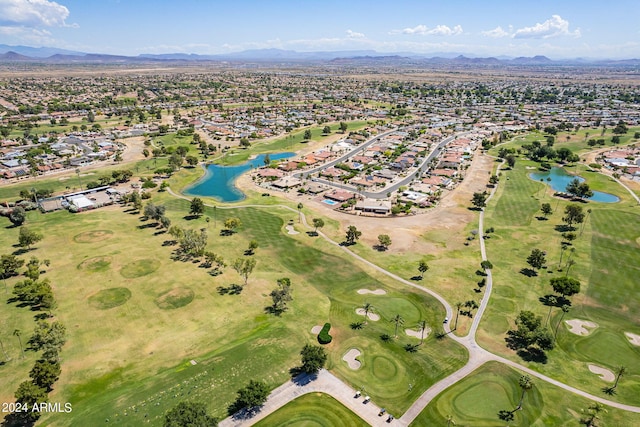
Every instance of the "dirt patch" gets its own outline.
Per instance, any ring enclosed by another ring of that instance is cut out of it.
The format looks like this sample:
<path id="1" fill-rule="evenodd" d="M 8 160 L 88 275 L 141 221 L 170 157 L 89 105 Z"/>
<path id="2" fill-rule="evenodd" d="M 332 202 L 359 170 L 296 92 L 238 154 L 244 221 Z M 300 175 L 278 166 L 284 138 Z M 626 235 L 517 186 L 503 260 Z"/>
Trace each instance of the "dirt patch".
<path id="1" fill-rule="evenodd" d="M 194 292 L 190 288 L 182 287 L 177 287 L 179 288 L 174 288 L 159 295 L 155 300 L 157 306 L 162 309 L 174 309 L 182 307 L 187 305 L 193 301 L 194 297 Z"/>
<path id="2" fill-rule="evenodd" d="M 367 289 L 360 289 L 356 292 L 359 294 L 366 294 L 381 295 L 385 295 L 386 293 L 386 291 L 382 289 L 371 290 Z"/>
<path id="3" fill-rule="evenodd" d="M 361 362 L 355 358 L 360 357 L 361 353 L 359 350 L 352 348 L 344 355 L 342 359 L 346 362 L 350 369 L 355 370 L 359 369 L 361 366 Z"/>
<path id="4" fill-rule="evenodd" d="M 286 225 L 285 227 L 287 231 L 287 234 L 294 235 L 299 234 L 299 232 L 295 230 L 294 226 L 292 225 Z"/>
<path id="5" fill-rule="evenodd" d="M 573 319 L 571 320 L 566 320 L 565 322 L 569 328 L 569 332 L 579 335 L 584 336 L 589 335 L 592 331 L 590 330 L 599 326 L 594 322 L 577 319 Z"/>
<path id="6" fill-rule="evenodd" d="M 589 364 L 588 367 L 590 371 L 591 372 L 597 375 L 603 380 L 607 382 L 612 382 L 615 380 L 615 376 L 613 372 L 608 369 L 591 364 Z"/>
<path id="7" fill-rule="evenodd" d="M 380 316 L 377 314 L 369 312 L 367 315 L 368 318 L 373 321 L 377 321 L 380 320 Z M 361 308 L 355 310 L 358 315 L 364 316 L 365 314 L 365 310 Z"/>
<path id="8" fill-rule="evenodd" d="M 311 328 L 311 333 L 315 335 L 319 334 L 323 327 L 322 325 L 317 325 Z"/>
<path id="9" fill-rule="evenodd" d="M 418 331 L 410 329 L 405 329 L 405 331 L 406 335 L 420 339 L 423 337 L 423 335 L 422 331 Z M 431 328 L 425 328 L 424 333 L 424 338 L 427 338 L 431 332 Z"/>
<path id="10" fill-rule="evenodd" d="M 628 332 L 624 332 L 625 336 L 627 337 L 631 344 L 636 346 L 640 346 L 640 335 L 635 334 Z"/>
<path id="11" fill-rule="evenodd" d="M 85 260 L 76 267 L 81 270 L 93 272 L 106 271 L 109 267 L 112 260 L 110 256 L 96 256 L 98 257 L 93 257 Z"/>
<path id="12" fill-rule="evenodd" d="M 102 241 L 108 239 L 112 237 L 114 233 L 110 230 L 93 230 L 78 234 L 72 239 L 77 243 L 90 243 Z"/>

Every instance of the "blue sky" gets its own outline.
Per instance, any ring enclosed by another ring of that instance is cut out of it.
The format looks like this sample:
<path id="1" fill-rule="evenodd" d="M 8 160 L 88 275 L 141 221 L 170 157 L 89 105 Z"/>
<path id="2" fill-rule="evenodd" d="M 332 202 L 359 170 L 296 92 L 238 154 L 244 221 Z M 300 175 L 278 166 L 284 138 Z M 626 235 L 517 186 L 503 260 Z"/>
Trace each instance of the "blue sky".
<path id="1" fill-rule="evenodd" d="M 522 56 L 545 55 L 555 59 L 580 57 L 603 58 L 640 58 L 640 0 L 613 0 L 608 2 L 591 0 L 518 1 L 464 0 L 398 0 L 392 1 L 362 0 L 180 0 L 0 0 L 0 43 L 14 45 L 51 46 L 88 52 L 133 55 L 144 53 L 171 53 L 175 52 L 211 54 L 263 48 L 276 48 L 303 51 L 372 49 L 381 52 L 455 52 L 487 56 Z"/>

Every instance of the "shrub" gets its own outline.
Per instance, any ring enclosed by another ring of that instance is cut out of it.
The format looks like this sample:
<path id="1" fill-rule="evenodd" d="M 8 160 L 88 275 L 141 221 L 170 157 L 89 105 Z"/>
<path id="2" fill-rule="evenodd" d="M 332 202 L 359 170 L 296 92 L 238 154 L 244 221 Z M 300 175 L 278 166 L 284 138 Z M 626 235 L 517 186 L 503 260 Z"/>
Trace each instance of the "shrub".
<path id="1" fill-rule="evenodd" d="M 318 342 L 321 344 L 327 344 L 331 342 L 332 341 L 332 337 L 329 333 L 329 331 L 331 327 L 330 323 L 325 323 L 322 329 L 318 335 Z"/>

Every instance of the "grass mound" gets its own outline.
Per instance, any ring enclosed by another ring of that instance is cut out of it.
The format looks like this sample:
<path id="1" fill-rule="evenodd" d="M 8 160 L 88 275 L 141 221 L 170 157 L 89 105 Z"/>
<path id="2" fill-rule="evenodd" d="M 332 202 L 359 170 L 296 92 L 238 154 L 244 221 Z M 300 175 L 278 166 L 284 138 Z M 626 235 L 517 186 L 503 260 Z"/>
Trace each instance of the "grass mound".
<path id="1" fill-rule="evenodd" d="M 122 287 L 111 288 L 100 291 L 89 298 L 89 305 L 94 308 L 104 310 L 116 307 L 125 304 L 131 297 L 131 292 L 128 288 Z"/>
<path id="2" fill-rule="evenodd" d="M 191 289 L 184 287 L 178 287 L 167 291 L 159 295 L 155 300 L 157 306 L 162 309 L 174 309 L 182 307 L 187 305 L 193 301 L 195 293 Z"/>
<path id="3" fill-rule="evenodd" d="M 76 243 L 90 243 L 102 241 L 108 239 L 112 237 L 114 233 L 110 230 L 92 230 L 75 235 L 73 239 Z"/>
<path id="4" fill-rule="evenodd" d="M 96 256 L 98 257 L 93 257 L 85 260 L 76 267 L 81 270 L 93 272 L 97 272 L 106 271 L 109 267 L 111 263 L 111 257 L 107 256 Z"/>
<path id="5" fill-rule="evenodd" d="M 135 278 L 140 277 L 151 274 L 159 268 L 160 264 L 159 260 L 151 259 L 142 259 L 130 263 L 123 266 L 119 273 L 126 278 Z"/>

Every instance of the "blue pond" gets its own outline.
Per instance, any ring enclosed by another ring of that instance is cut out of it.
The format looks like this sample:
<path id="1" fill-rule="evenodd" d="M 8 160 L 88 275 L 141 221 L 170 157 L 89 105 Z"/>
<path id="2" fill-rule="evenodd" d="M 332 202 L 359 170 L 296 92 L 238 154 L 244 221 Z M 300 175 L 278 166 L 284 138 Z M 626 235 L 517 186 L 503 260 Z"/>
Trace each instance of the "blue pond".
<path id="1" fill-rule="evenodd" d="M 562 168 L 553 167 L 550 171 L 534 173 L 529 174 L 529 178 L 536 181 L 542 181 L 547 184 L 550 185 L 553 190 L 559 192 L 566 192 L 566 187 L 573 179 L 578 178 L 582 183 L 585 178 L 569 174 Z M 617 196 L 607 193 L 597 191 L 593 191 L 594 195 L 587 200 L 606 203 L 614 203 L 620 200 Z"/>
<path id="2" fill-rule="evenodd" d="M 186 189 L 185 193 L 195 196 L 212 197 L 224 202 L 235 202 L 243 200 L 245 196 L 234 184 L 236 178 L 245 172 L 253 168 L 264 166 L 265 154 L 260 154 L 255 158 L 243 164 L 234 166 L 207 165 L 206 174 L 192 186 Z M 281 153 L 269 154 L 271 160 L 278 160 L 291 157 L 296 153 L 287 152 Z"/>

